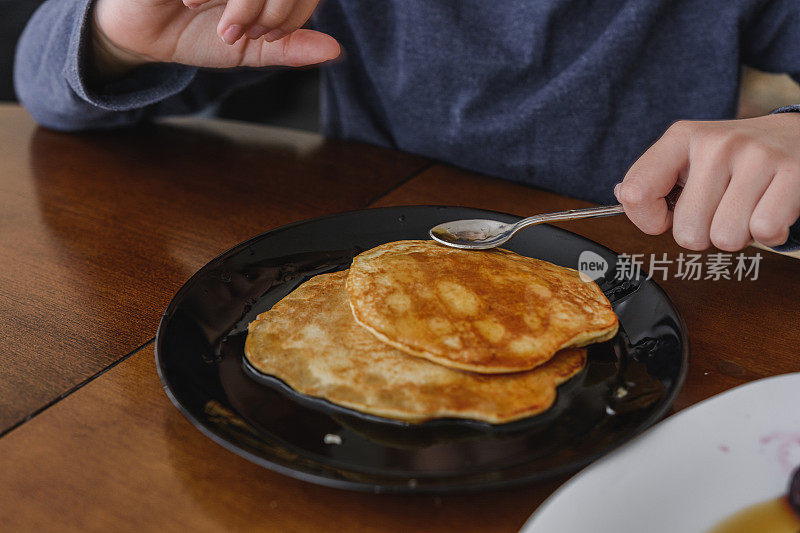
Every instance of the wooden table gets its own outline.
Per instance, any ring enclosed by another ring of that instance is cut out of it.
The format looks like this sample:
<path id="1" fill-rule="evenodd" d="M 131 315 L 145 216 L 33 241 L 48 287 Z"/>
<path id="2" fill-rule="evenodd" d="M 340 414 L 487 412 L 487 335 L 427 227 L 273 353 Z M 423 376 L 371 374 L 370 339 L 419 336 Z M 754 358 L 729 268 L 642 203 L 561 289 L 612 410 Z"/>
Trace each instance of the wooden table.
<path id="1" fill-rule="evenodd" d="M 18 106 L 0 106 L 0 467 L 0 530 L 117 530 L 434 531 L 514 531 L 566 477 L 522 488 L 464 496 L 386 496 L 339 491 L 293 480 L 251 464 L 205 438 L 170 404 L 156 375 L 152 343 L 158 319 L 172 295 L 193 272 L 231 245 L 279 225 L 328 213 L 379 205 L 427 204 L 466 205 L 520 214 L 582 206 L 586 203 L 466 172 L 407 154 L 285 130 L 214 121 L 182 119 L 122 132 L 62 134 L 37 128 Z M 688 379 L 673 409 L 677 411 L 719 392 L 757 378 L 800 370 L 800 329 L 796 325 L 800 286 L 800 261 L 763 251 L 758 281 L 682 281 L 671 278 L 661 283 L 684 315 L 690 334 L 692 356 Z M 626 254 L 666 252 L 674 259 L 680 251 L 668 236 L 650 237 L 639 233 L 623 216 L 612 219 L 571 223 L 568 228 Z"/>

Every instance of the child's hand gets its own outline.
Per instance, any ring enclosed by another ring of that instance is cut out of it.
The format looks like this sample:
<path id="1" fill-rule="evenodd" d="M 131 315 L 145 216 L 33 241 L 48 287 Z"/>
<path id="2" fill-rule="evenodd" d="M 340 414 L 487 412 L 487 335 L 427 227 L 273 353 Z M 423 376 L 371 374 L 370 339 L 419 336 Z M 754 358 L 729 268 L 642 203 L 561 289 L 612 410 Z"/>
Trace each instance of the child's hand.
<path id="1" fill-rule="evenodd" d="M 703 250 L 712 245 L 724 251 L 738 251 L 754 239 L 771 247 L 786 242 L 790 226 L 800 217 L 800 113 L 783 113 L 751 119 L 713 122 L 677 122 L 633 165 L 615 191 L 630 220 L 647 234 L 661 234 L 671 227 L 675 240 L 680 246 L 693 250 Z M 668 211 L 664 198 L 677 182 L 684 187 L 673 212 Z"/>
<path id="2" fill-rule="evenodd" d="M 97 0 L 94 12 L 93 58 L 96 77 L 108 77 L 123 74 L 135 66 L 149 62 L 172 62 L 205 67 L 220 68 L 242 66 L 256 67 L 273 65 L 300 66 L 322 62 L 337 57 L 340 51 L 338 43 L 331 36 L 310 30 L 298 29 L 307 21 L 319 0 L 190 0 L 138 0 Z"/>

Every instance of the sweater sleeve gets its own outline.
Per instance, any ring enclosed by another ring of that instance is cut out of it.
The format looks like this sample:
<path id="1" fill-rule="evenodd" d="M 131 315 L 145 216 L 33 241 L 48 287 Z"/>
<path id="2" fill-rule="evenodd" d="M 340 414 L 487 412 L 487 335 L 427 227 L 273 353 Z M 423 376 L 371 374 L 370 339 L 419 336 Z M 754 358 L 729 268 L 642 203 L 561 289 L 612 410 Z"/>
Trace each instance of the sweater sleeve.
<path id="1" fill-rule="evenodd" d="M 183 65 L 162 63 L 145 65 L 134 70 L 123 78 L 103 86 L 94 87 L 88 81 L 85 69 L 90 19 L 93 0 L 48 0 L 36 12 L 26 26 L 16 49 L 14 83 L 18 98 L 35 120 L 42 125 L 56 130 L 69 131 L 127 126 L 155 116 L 191 113 L 201 109 L 221 95 L 237 86 L 256 81 L 266 75 L 265 71 L 253 69 L 226 71 L 211 71 Z"/>

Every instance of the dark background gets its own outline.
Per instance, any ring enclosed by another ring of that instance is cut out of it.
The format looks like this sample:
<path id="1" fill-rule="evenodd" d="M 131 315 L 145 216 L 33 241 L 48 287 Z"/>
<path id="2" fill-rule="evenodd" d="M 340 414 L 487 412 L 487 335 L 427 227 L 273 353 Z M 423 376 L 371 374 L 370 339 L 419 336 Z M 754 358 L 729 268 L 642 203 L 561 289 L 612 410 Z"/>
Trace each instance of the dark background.
<path id="1" fill-rule="evenodd" d="M 16 100 L 13 89 L 11 75 L 15 45 L 27 20 L 43 0 L 0 0 L 0 101 L 11 101 Z"/>
<path id="2" fill-rule="evenodd" d="M 203 114 L 223 118 L 259 122 L 279 126 L 317 131 L 319 107 L 318 100 L 318 71 L 313 69 L 279 71 L 263 82 L 232 93 L 209 109 Z M 0 0 L 0 101 L 16 101 L 12 80 L 14 50 L 18 39 L 27 21 L 43 0 Z"/>

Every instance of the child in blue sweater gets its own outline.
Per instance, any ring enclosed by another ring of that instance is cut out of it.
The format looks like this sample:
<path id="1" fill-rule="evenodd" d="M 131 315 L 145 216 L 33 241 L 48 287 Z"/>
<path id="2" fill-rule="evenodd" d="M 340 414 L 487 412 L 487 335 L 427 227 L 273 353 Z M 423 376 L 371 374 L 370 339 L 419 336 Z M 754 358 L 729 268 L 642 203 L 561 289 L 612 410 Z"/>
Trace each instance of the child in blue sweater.
<path id="1" fill-rule="evenodd" d="M 378 144 L 439 159 L 466 168 L 597 202 L 621 201 L 631 221 L 648 234 L 672 231 L 679 245 L 698 251 L 713 245 L 725 251 L 738 251 L 754 239 L 786 250 L 800 245 L 800 106 L 755 119 L 735 120 L 741 65 L 800 76 L 800 3 L 795 0 L 551 0 L 384 0 L 243 0 L 48 0 L 32 18 L 19 44 L 14 81 L 21 101 L 42 125 L 61 130 L 124 126 L 153 116 L 195 111 L 231 88 L 269 74 L 263 69 L 237 69 L 233 67 L 304 66 L 343 58 L 323 65 L 322 122 L 325 134 Z M 685 188 L 673 212 L 668 210 L 664 197 L 678 183 Z M 302 28 L 313 12 L 313 30 Z"/>

